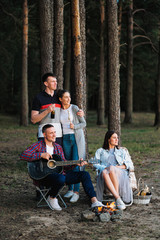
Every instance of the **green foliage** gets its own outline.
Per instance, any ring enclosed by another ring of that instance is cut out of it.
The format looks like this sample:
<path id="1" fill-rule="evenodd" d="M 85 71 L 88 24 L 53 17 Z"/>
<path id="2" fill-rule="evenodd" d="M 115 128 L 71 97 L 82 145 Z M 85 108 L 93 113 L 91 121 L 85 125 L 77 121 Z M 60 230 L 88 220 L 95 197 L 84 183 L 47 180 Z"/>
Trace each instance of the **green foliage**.
<path id="1" fill-rule="evenodd" d="M 99 83 L 99 75 L 100 69 L 99 71 L 100 51 L 100 6 L 99 1 L 89 0 L 91 1 L 86 1 L 86 24 L 87 28 L 86 32 L 87 46 L 86 45 L 87 51 L 86 61 L 87 67 L 87 76 L 88 96 L 88 101 L 89 109 L 93 109 L 95 110 L 97 105 L 97 101 L 98 93 L 97 94 Z"/>
<path id="2" fill-rule="evenodd" d="M 0 99 L 0 109 L 6 111 L 6 105 L 10 106 L 9 102 L 10 103 L 12 103 L 13 97 L 15 93 L 15 89 L 17 86 L 18 71 L 15 67 L 16 61 L 19 66 L 21 66 L 20 62 L 18 62 L 18 55 L 19 47 L 21 50 L 21 7 L 19 6 L 16 7 L 12 1 L 1 1 L 0 8 L 0 13 L 1 17 L 0 24 L 0 62 L 1 78 Z"/>
<path id="3" fill-rule="evenodd" d="M 134 0 L 134 11 L 141 9 L 134 14 L 134 35 L 143 35 L 149 38 L 134 38 L 134 46 L 143 42 L 153 43 L 151 44 L 139 45 L 134 48 L 133 77 L 134 75 L 133 92 L 133 103 L 134 111 L 154 111 L 155 101 L 155 82 L 157 75 L 157 61 L 158 57 L 156 52 L 154 49 L 158 50 L 158 30 L 160 6 L 159 0 Z M 0 78 L 1 82 L 0 95 L 0 111 L 2 112 L 15 114 L 20 112 L 21 96 L 21 73 L 22 51 L 22 7 L 23 1 L 15 0 L 0 0 L 0 13 L 1 17 L 0 22 L 0 68 L 1 74 Z M 100 1 L 88 0 L 90 1 L 85 1 L 86 9 L 86 25 L 87 69 L 88 107 L 90 109 L 96 110 L 97 103 L 99 80 L 100 31 Z M 28 61 L 28 76 L 29 108 L 31 109 L 32 100 L 36 93 L 40 91 L 41 86 L 40 75 L 40 46 L 39 23 L 38 1 L 34 1 L 28 0 L 29 10 L 29 38 Z M 121 104 L 121 110 L 125 110 L 126 82 L 126 43 L 127 31 L 126 12 L 130 0 L 125 0 L 123 3 L 123 10 L 120 53 L 120 58 Z M 69 0 L 65 0 L 64 17 L 64 38 L 65 42 L 64 49 L 64 55 L 65 57 L 67 48 L 66 43 L 66 37 L 68 25 L 68 19 L 70 4 Z M 107 65 L 107 27 L 106 25 L 105 44 L 105 62 Z"/>
<path id="4" fill-rule="evenodd" d="M 158 71 L 157 66 L 158 56 L 156 51 L 158 51 L 158 21 L 159 21 L 157 17 L 160 9 L 159 1 L 153 0 L 146 1 L 142 1 L 134 0 L 134 11 L 138 11 L 133 15 L 134 21 L 134 29 L 133 34 L 134 36 L 138 35 L 144 37 L 135 37 L 133 43 L 134 47 L 133 58 L 134 56 L 133 63 L 133 111 L 155 111 L 155 83 L 157 76 Z M 120 57 L 121 63 L 121 70 L 120 74 L 121 78 L 121 107 L 122 111 L 125 110 L 125 106 L 126 76 L 126 52 L 126 45 L 122 45 L 126 43 L 126 36 L 127 32 L 126 23 L 126 16 L 124 13 L 122 24 L 121 44 L 122 44 Z M 126 6 L 124 0 L 124 7 Z"/>
<path id="5" fill-rule="evenodd" d="M 9 0 L 0 2 L 0 13 L 1 17 L 0 24 L 0 66 L 1 74 L 0 78 L 1 82 L 0 95 L 0 111 L 8 113 L 16 113 L 20 111 L 21 87 L 21 73 L 22 51 L 22 7 L 23 1 L 18 1 Z M 36 3 L 33 6 L 33 2 L 31 0 L 31 5 L 29 5 L 29 38 L 28 63 L 29 95 L 29 99 L 30 107 L 34 94 L 38 91 L 37 87 L 40 83 L 38 85 L 39 78 L 40 67 L 39 46 L 39 31 L 38 22 L 39 22 Z"/>

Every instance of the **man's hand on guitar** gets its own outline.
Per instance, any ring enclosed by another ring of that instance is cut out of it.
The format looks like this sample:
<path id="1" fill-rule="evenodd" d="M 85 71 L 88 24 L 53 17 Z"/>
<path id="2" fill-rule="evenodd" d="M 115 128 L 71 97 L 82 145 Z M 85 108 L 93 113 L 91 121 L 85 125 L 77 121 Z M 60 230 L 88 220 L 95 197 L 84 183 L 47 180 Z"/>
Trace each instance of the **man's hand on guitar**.
<path id="1" fill-rule="evenodd" d="M 50 153 L 44 152 L 46 153 L 41 153 L 41 158 L 48 160 L 53 157 L 51 156 L 53 155 L 48 154 Z"/>
<path id="2" fill-rule="evenodd" d="M 87 162 L 82 159 L 84 158 L 79 159 L 83 161 L 79 164 L 76 164 L 81 167 L 88 164 Z"/>

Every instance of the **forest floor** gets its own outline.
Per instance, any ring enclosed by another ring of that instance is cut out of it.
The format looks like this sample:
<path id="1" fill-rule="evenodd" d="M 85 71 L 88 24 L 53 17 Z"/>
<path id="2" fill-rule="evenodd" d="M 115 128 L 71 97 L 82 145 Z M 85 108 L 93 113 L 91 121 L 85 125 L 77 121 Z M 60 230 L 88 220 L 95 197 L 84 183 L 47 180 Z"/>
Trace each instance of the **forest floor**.
<path id="1" fill-rule="evenodd" d="M 152 189 L 153 186 L 151 202 L 147 205 L 138 205 L 134 204 L 130 207 L 124 210 L 123 216 L 119 221 L 115 222 L 111 221 L 106 223 L 89 221 L 85 222 L 81 220 L 81 213 L 90 208 L 90 202 L 84 192 L 82 186 L 80 192 L 80 198 L 78 202 L 73 204 L 66 200 L 67 208 L 59 212 L 53 211 L 46 207 L 40 208 L 36 208 L 35 189 L 28 175 L 26 167 L 26 163 L 19 160 L 19 154 L 33 142 L 36 141 L 36 136 L 37 126 L 30 125 L 27 128 L 18 126 L 17 120 L 6 116 L 0 116 L 0 240 L 46 240 L 50 239 L 61 240 L 75 239 L 84 240 L 106 240 L 111 239 L 127 240 L 131 239 L 136 240 L 147 240 L 160 239 L 160 166 L 159 162 L 160 156 L 160 143 L 159 130 L 156 131 L 151 125 L 151 121 L 147 122 L 149 118 L 145 116 L 147 126 L 135 124 L 130 127 L 122 126 L 123 143 L 129 150 L 135 165 L 136 178 L 142 177 L 146 184 Z M 91 123 L 88 128 L 89 150 L 89 154 L 93 154 L 98 147 L 101 147 L 106 126 L 101 127 L 95 126 Z M 89 166 L 87 169 L 91 174 L 92 179 L 95 187 L 95 173 Z M 143 120 L 136 115 L 135 121 Z M 142 146 L 139 143 L 140 137 Z"/>

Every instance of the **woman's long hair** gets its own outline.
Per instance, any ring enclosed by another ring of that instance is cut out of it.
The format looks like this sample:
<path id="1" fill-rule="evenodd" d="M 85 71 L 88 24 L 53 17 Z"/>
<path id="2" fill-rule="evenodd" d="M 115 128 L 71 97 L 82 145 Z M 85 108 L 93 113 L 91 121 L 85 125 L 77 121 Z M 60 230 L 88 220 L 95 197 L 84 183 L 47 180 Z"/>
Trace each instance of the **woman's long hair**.
<path id="1" fill-rule="evenodd" d="M 114 133 L 117 133 L 114 131 L 107 131 L 105 135 L 104 142 L 102 148 L 110 150 L 109 149 L 109 140 Z M 118 148 L 118 146 L 115 147 Z"/>
<path id="2" fill-rule="evenodd" d="M 65 93 L 68 92 L 69 94 L 71 93 L 67 90 L 63 89 L 59 89 L 58 91 L 57 89 L 57 94 L 58 98 L 62 98 Z"/>

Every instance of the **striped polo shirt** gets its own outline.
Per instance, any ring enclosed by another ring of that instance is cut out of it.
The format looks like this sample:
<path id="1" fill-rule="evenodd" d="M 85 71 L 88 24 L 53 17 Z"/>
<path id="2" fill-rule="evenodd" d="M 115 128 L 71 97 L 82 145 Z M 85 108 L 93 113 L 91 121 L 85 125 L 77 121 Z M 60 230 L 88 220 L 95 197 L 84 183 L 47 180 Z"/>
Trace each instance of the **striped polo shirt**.
<path id="1" fill-rule="evenodd" d="M 54 91 L 54 95 L 52 96 L 47 93 L 44 91 L 42 92 L 40 92 L 34 99 L 32 105 L 32 110 L 39 111 L 40 113 L 46 110 L 51 104 L 55 104 L 55 117 L 53 118 L 51 118 L 51 113 L 49 113 L 40 121 L 38 131 L 38 137 L 43 137 L 42 128 L 45 124 L 51 124 L 55 127 L 56 133 L 56 137 L 62 137 L 62 131 L 60 121 L 60 114 L 61 104 L 56 93 L 56 91 Z"/>

